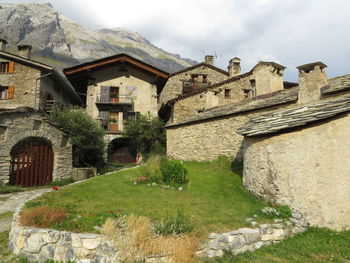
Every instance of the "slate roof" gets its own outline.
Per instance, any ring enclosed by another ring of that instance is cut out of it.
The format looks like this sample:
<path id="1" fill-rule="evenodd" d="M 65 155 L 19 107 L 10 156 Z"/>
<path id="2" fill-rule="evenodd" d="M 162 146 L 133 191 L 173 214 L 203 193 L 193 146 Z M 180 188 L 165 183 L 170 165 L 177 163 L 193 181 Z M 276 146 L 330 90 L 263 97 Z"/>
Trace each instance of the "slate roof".
<path id="1" fill-rule="evenodd" d="M 216 118 L 224 116 L 238 114 L 250 111 L 268 107 L 279 105 L 287 103 L 291 103 L 297 101 L 298 97 L 298 87 L 293 88 L 274 93 L 272 97 L 262 99 L 248 100 L 232 104 L 225 105 L 212 108 L 209 109 L 200 113 L 195 116 L 191 117 L 184 121 L 167 125 L 166 128 L 183 125 L 190 123 Z"/>
<path id="2" fill-rule="evenodd" d="M 182 100 L 189 97 L 196 95 L 203 92 L 207 90 L 213 89 L 236 81 L 245 77 L 247 77 L 253 75 L 254 70 L 260 65 L 271 65 L 278 69 L 283 69 L 287 68 L 275 62 L 263 61 L 259 61 L 250 71 L 234 76 L 222 81 L 206 87 L 197 89 L 193 91 L 179 96 L 169 101 L 166 103 L 171 105 L 178 101 Z M 193 69 L 200 65 L 207 65 L 215 68 L 220 70 L 222 70 L 204 62 L 191 67 L 190 67 L 178 72 L 176 72 L 168 76 L 170 77 L 177 74 Z M 297 83 L 287 82 L 286 83 L 287 88 L 290 88 L 298 85 Z M 225 72 L 228 74 L 226 71 Z"/>
<path id="3" fill-rule="evenodd" d="M 256 136 L 270 134 L 289 129 L 306 125 L 314 122 L 331 118 L 343 113 L 350 111 L 350 95 L 342 98 L 323 102 L 308 106 L 300 107 L 288 110 L 271 113 L 252 118 L 251 120 L 242 127 L 237 130 L 237 133 L 247 136 Z"/>
<path id="4" fill-rule="evenodd" d="M 209 64 L 205 62 L 204 62 L 197 64 L 186 68 L 182 70 L 175 72 L 169 75 L 169 78 L 173 76 L 175 76 L 182 73 L 195 69 L 202 66 L 206 66 L 207 67 L 217 71 L 228 76 L 229 76 L 229 73 L 226 71 L 213 65 Z"/>
<path id="5" fill-rule="evenodd" d="M 330 79 L 329 80 L 329 85 L 327 85 L 321 88 L 321 94 L 324 95 L 330 95 L 339 92 L 345 91 L 350 89 L 350 74 L 346 75 Z"/>

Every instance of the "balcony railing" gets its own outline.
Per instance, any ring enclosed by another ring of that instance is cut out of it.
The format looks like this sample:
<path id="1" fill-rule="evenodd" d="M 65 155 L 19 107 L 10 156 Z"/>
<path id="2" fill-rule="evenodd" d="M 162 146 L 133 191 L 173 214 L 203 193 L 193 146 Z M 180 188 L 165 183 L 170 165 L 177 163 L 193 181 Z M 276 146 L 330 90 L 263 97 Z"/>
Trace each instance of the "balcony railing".
<path id="1" fill-rule="evenodd" d="M 132 104 L 133 102 L 132 96 L 120 94 L 112 96 L 98 94 L 96 99 L 96 103 L 113 104 Z"/>

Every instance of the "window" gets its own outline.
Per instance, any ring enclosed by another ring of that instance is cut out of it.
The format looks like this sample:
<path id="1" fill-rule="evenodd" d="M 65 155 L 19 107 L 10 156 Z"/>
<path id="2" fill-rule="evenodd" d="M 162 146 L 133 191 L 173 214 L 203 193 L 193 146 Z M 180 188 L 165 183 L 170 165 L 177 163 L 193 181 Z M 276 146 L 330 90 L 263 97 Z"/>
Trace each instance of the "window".
<path id="1" fill-rule="evenodd" d="M 229 89 L 225 89 L 224 92 L 224 98 L 230 98 L 230 96 L 231 90 Z"/>
<path id="2" fill-rule="evenodd" d="M 12 61 L 8 62 L 0 62 L 0 73 L 14 73 L 14 62 Z"/>
<path id="3" fill-rule="evenodd" d="M 12 86 L 0 86 L 0 100 L 2 100 L 13 99 L 14 97 L 14 87 Z"/>
<path id="4" fill-rule="evenodd" d="M 251 79 L 250 81 L 252 93 L 252 98 L 255 99 L 256 97 L 256 83 L 255 79 Z"/>

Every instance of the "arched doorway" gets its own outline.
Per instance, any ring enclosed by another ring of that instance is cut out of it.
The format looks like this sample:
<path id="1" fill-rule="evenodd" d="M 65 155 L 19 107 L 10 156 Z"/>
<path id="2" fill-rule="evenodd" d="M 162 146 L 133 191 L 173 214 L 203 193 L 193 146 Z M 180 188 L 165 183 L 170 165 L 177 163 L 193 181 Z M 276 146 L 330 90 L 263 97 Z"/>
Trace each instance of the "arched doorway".
<path id="1" fill-rule="evenodd" d="M 45 185 L 52 182 L 53 166 L 54 155 L 52 149 L 51 143 L 47 140 L 39 137 L 29 137 L 20 141 L 12 148 L 11 153 L 10 182 L 11 185 L 16 185 L 25 187 Z"/>
<path id="2" fill-rule="evenodd" d="M 108 152 L 109 152 L 108 161 L 112 162 L 125 164 L 128 163 L 135 163 L 136 161 L 136 156 L 137 152 L 135 147 L 132 147 L 127 139 L 121 138 L 116 138 L 109 143 L 109 147 Z"/>

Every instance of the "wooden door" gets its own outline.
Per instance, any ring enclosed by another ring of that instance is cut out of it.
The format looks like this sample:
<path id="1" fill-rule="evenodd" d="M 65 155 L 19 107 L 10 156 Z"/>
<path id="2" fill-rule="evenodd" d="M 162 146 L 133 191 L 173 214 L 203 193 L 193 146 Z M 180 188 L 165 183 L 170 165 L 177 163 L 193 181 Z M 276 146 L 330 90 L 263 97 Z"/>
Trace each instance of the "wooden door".
<path id="1" fill-rule="evenodd" d="M 45 140 L 40 138 L 28 138 L 16 144 L 13 148 L 11 152 L 11 161 L 10 184 L 24 187 L 37 186 L 49 184 L 52 180 L 53 166 L 53 153 L 51 145 Z"/>
<path id="2" fill-rule="evenodd" d="M 113 132 L 117 132 L 118 130 L 118 112 L 110 112 L 109 114 L 109 118 L 108 131 Z"/>
<path id="3" fill-rule="evenodd" d="M 119 101 L 119 87 L 110 87 L 110 97 L 113 103 L 118 103 Z"/>

